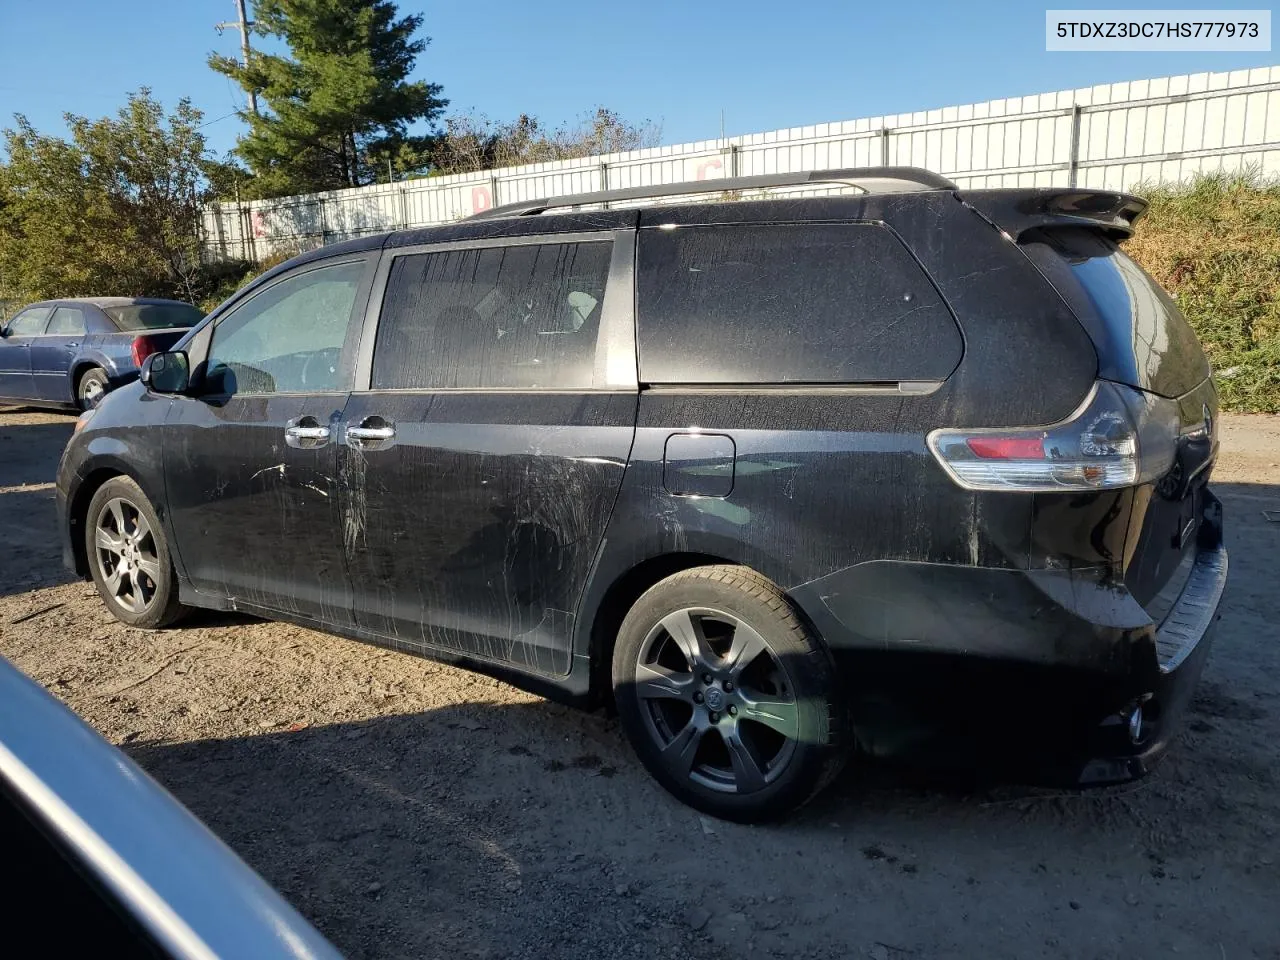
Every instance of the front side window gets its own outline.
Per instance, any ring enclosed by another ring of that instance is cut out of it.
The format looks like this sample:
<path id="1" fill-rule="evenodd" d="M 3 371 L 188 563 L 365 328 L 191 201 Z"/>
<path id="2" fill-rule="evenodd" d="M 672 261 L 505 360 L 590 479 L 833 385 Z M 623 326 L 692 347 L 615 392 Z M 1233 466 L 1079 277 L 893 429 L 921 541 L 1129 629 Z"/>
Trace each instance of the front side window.
<path id="1" fill-rule="evenodd" d="M 21 312 L 11 320 L 7 328 L 9 336 L 35 336 L 43 333 L 52 310 L 48 307 L 34 307 Z"/>
<path id="2" fill-rule="evenodd" d="M 396 257 L 390 270 L 375 345 L 372 385 L 376 389 L 506 388 L 511 389 L 586 389 L 592 385 L 597 337 L 612 248 L 610 240 L 453 250 Z"/>
<path id="3" fill-rule="evenodd" d="M 86 334 L 86 326 L 83 311 L 78 308 L 60 306 L 54 312 L 46 331 L 48 335 L 59 335 L 63 336 L 82 335 Z"/>
<path id="4" fill-rule="evenodd" d="M 366 267 L 364 260 L 321 267 L 288 277 L 261 291 L 220 320 L 213 332 L 205 375 L 205 393 L 244 394 L 339 392 L 349 388 L 350 376 L 342 361 L 359 284 Z"/>

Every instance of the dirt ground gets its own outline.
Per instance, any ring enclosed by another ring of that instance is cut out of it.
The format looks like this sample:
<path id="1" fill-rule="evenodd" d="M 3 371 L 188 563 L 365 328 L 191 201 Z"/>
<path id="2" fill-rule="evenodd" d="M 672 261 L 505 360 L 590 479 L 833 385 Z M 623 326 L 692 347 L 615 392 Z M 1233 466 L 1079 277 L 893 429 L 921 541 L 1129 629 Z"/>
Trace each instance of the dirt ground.
<path id="1" fill-rule="evenodd" d="M 1000 785 L 977 788 L 853 763 L 833 788 L 786 825 L 754 829 L 706 820 L 672 800 L 642 772 L 613 720 L 547 703 L 501 683 L 416 658 L 288 626 L 209 614 L 160 634 L 130 630 L 110 619 L 88 583 L 71 582 L 60 564 L 51 482 L 71 417 L 0 412 L 0 650 L 138 760 L 352 957 L 655 957 L 744 960 L 753 957 L 983 958 L 1080 957 L 1280 958 L 1280 525 L 1263 514 L 1280 508 L 1280 417 L 1224 417 L 1224 452 L 1214 480 L 1227 509 L 1232 575 L 1215 646 L 1182 737 L 1154 775 L 1136 784 L 1083 792 Z"/>

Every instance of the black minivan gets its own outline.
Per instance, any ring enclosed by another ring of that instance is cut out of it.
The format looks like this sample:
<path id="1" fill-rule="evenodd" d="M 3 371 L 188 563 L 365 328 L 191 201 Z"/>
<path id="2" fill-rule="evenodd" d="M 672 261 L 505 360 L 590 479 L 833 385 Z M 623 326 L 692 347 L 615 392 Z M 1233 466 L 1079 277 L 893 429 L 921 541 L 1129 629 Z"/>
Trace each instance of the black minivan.
<path id="1" fill-rule="evenodd" d="M 614 705 L 641 761 L 679 799 L 717 816 L 746 821 L 782 816 L 826 784 L 852 748 L 872 743 L 859 718 L 879 668 L 945 688 L 1008 666 L 1024 671 L 995 711 L 1040 744 L 1063 746 L 1073 781 L 1108 782 L 1142 774 L 1167 745 L 1203 663 L 1227 572 L 1220 504 L 1206 485 L 1217 450 L 1217 397 L 1204 353 L 1173 301 L 1118 247 L 1146 207 L 1137 197 L 1082 189 L 961 190 L 938 175 L 910 168 L 872 168 L 722 181 L 626 190 L 525 202 L 447 226 L 372 236 L 307 253 L 258 278 L 79 422 L 56 483 L 69 567 L 94 582 L 114 616 L 139 628 L 172 625 L 188 606 L 247 611 L 465 665 L 554 698 Z"/>

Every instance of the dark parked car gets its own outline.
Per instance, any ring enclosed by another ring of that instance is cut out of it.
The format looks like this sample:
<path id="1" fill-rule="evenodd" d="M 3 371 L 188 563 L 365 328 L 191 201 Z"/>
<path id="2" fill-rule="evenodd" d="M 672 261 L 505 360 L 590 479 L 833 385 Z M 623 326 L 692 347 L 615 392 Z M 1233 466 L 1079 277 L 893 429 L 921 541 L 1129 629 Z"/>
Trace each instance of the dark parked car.
<path id="1" fill-rule="evenodd" d="M 0 911 L 10 955 L 197 960 L 255 958 L 278 960 L 340 960 L 337 951 L 304 919 L 170 795 L 48 693 L 0 657 L 0 844 L 4 851 L 5 892 Z"/>
<path id="2" fill-rule="evenodd" d="M 168 300 L 133 298 L 93 298 L 45 301 L 24 307 L 0 331 L 0 401 L 52 407 L 86 409 L 96 404 L 107 391 L 136 378 L 141 362 L 152 353 L 168 349 L 204 316 L 191 304 Z"/>
<path id="3" fill-rule="evenodd" d="M 546 694 L 585 703 L 613 700 L 639 757 L 667 790 L 700 809 L 741 821 L 778 816 L 815 794 L 858 740 L 868 666 L 894 654 L 925 682 L 924 664 L 1019 665 L 1042 686 L 1024 711 L 1033 684 L 1007 686 L 1000 699 L 1004 726 L 1065 747 L 1072 778 L 1093 783 L 1141 774 L 1163 750 L 1202 665 L 1227 569 L 1219 504 L 1206 485 L 1216 452 L 1216 392 L 1200 345 L 1173 303 L 1118 246 L 1146 205 L 1135 197 L 1087 190 L 964 191 L 925 170 L 881 168 L 724 181 L 741 198 L 766 187 L 838 185 L 854 195 L 644 205 L 643 197 L 707 191 L 706 184 L 534 201 L 453 225 L 367 238 L 305 254 L 256 280 L 81 422 L 57 477 L 68 565 L 94 582 L 115 617 L 146 628 L 173 623 L 187 606 L 244 610 L 470 666 Z"/>

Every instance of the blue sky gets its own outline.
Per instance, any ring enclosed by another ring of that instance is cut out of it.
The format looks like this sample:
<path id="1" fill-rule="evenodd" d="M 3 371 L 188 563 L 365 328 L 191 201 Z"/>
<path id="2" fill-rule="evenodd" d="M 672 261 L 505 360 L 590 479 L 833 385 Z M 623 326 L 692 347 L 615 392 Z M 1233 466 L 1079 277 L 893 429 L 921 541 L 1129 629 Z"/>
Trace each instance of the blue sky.
<path id="1" fill-rule="evenodd" d="M 638 4 L 609 0 L 494 0 L 424 4 L 410 0 L 399 7 L 426 15 L 423 32 L 433 40 L 418 65 L 418 76 L 442 83 L 452 109 L 474 109 L 501 120 L 527 111 L 550 123 L 572 120 L 598 104 L 610 107 L 630 119 L 660 121 L 665 143 L 718 136 L 723 112 L 727 134 L 922 109 L 1100 83 L 1201 71 L 1217 71 L 1280 63 L 1280 53 L 1045 53 L 1044 4 L 1013 0 L 860 3 L 855 0 L 793 0 L 787 3 L 646 0 Z M 63 111 L 98 117 L 116 110 L 128 91 L 147 85 L 168 105 L 186 94 L 206 113 L 209 145 L 219 152 L 232 148 L 241 126 L 235 117 L 221 118 L 243 104 L 242 93 L 204 65 L 208 52 L 236 53 L 236 33 L 216 34 L 212 24 L 235 16 L 232 0 L 0 0 L 0 124 L 8 125 L 14 112 L 24 112 L 40 130 L 61 132 Z"/>

